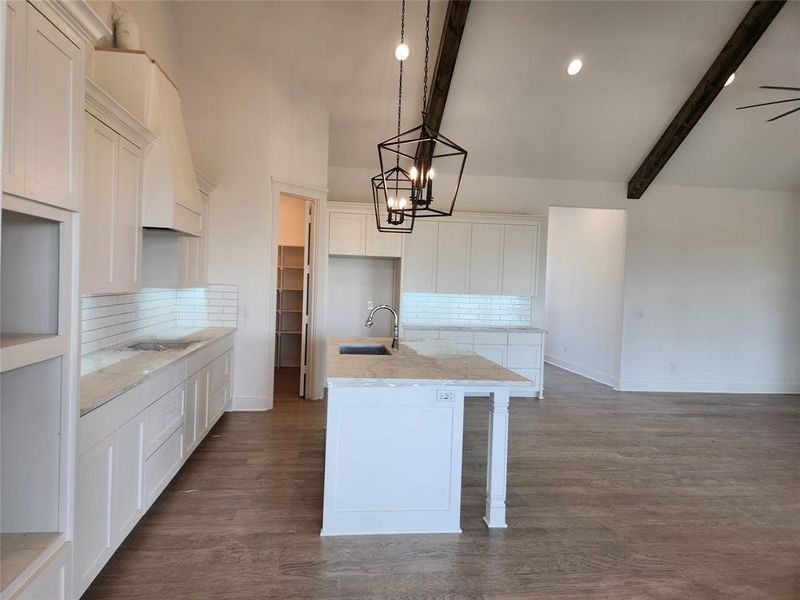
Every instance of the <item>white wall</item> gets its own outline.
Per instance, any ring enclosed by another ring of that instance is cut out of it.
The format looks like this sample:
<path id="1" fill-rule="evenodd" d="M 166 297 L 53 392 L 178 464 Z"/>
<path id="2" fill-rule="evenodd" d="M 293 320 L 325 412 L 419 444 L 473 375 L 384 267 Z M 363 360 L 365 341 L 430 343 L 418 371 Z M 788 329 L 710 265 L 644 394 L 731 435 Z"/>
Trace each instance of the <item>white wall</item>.
<path id="1" fill-rule="evenodd" d="M 269 409 L 272 405 L 273 370 L 267 359 L 267 349 L 275 341 L 268 335 L 269 299 L 268 270 L 274 268 L 271 258 L 272 203 L 270 177 L 287 179 L 322 188 L 327 184 L 328 112 L 313 94 L 285 86 L 302 85 L 278 73 L 269 54 L 252 52 L 247 40 L 248 22 L 229 21 L 223 29 L 212 16 L 217 4 L 200 2 L 175 4 L 181 25 L 177 32 L 181 73 L 180 88 L 188 137 L 195 162 L 218 186 L 210 207 L 209 276 L 210 281 L 225 281 L 239 285 L 239 330 L 237 334 L 233 409 Z"/>
<path id="2" fill-rule="evenodd" d="M 625 211 L 616 209 L 588 209 L 553 207 L 549 210 L 548 229 L 548 254 L 546 286 L 546 361 L 612 386 L 617 386 L 619 373 L 625 253 Z"/>
<path id="3" fill-rule="evenodd" d="M 384 310 L 377 312 L 372 329 L 365 327 L 364 323 L 368 314 L 367 302 L 372 300 L 375 306 L 382 304 L 397 305 L 396 275 L 399 261 L 395 259 L 350 257 L 330 257 L 328 269 L 328 336 L 333 337 L 391 337 L 393 321 L 389 312 Z"/>
<path id="4" fill-rule="evenodd" d="M 297 198 L 281 195 L 280 200 L 279 227 L 279 244 L 285 246 L 305 246 L 305 201 Z"/>
<path id="5" fill-rule="evenodd" d="M 800 392 L 800 197 L 791 194 L 741 190 L 719 190 L 703 188 L 674 188 L 659 186 L 649 191 L 639 206 L 628 215 L 621 389 L 717 391 Z"/>
<path id="6" fill-rule="evenodd" d="M 550 206 L 628 209 L 626 232 L 626 255 L 620 384 L 624 389 L 705 391 L 800 392 L 800 263 L 800 193 L 652 185 L 641 200 L 626 200 L 626 183 L 465 176 L 456 209 L 464 211 L 513 213 L 546 216 Z M 332 167 L 329 172 L 330 200 L 370 202 L 369 170 Z"/>

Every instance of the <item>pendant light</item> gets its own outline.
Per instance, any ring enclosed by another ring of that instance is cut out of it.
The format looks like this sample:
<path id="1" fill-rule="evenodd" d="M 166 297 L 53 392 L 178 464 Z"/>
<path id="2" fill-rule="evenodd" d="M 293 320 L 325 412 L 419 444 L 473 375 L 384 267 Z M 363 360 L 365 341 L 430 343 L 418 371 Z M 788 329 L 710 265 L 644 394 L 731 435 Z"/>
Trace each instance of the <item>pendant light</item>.
<path id="1" fill-rule="evenodd" d="M 391 185 L 385 174 L 392 175 L 392 170 L 385 171 L 385 164 L 395 163 L 395 168 L 410 180 L 410 191 L 404 207 L 396 206 L 393 211 L 396 219 L 401 215 L 407 218 L 443 217 L 452 215 L 463 174 L 467 151 L 430 126 L 428 122 L 428 76 L 430 13 L 431 1 L 427 0 L 422 123 L 418 126 L 378 144 L 379 161 L 384 181 L 384 201 L 388 204 L 390 197 L 386 191 Z M 438 187 L 434 195 L 434 180 Z M 454 173 L 458 177 L 452 181 Z M 443 171 L 448 174 L 443 178 Z"/>
<path id="2" fill-rule="evenodd" d="M 385 171 L 382 164 L 380 173 L 371 178 L 371 184 L 377 229 L 381 232 L 406 233 L 412 233 L 415 218 L 413 214 L 407 214 L 403 211 L 411 206 L 410 201 L 413 186 L 409 173 L 400 167 L 398 155 L 392 168 Z M 401 20 L 400 43 L 395 50 L 395 56 L 400 63 L 398 95 L 397 130 L 399 136 L 401 130 L 403 80 L 403 64 L 409 54 L 409 49 L 404 40 L 405 0 L 401 2 Z"/>

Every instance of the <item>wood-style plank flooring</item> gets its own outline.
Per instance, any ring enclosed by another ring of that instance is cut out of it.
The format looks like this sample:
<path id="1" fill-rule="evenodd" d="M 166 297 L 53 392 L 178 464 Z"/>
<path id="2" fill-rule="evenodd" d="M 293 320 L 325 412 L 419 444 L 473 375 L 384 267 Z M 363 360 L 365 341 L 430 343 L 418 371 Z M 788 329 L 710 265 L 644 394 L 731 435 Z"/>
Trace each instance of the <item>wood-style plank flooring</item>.
<path id="1" fill-rule="evenodd" d="M 324 448 L 325 403 L 295 399 L 296 374 L 290 370 L 272 412 L 225 414 L 87 592 L 86 599 L 378 599 L 701 599 L 798 600 L 800 596 L 800 396 L 755 396 L 621 393 L 548 365 L 545 401 L 511 400 L 508 530 L 488 531 L 482 523 L 487 419 L 486 400 L 467 401 L 461 535 L 320 538 Z"/>

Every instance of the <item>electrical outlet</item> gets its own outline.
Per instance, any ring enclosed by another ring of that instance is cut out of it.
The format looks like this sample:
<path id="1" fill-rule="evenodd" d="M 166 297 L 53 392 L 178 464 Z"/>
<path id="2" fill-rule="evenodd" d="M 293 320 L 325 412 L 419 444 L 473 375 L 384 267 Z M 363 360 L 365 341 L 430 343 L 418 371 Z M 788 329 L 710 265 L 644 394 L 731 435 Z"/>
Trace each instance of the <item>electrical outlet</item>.
<path id="1" fill-rule="evenodd" d="M 367 303 L 367 310 L 372 310 L 374 307 L 374 301 L 370 300 Z"/>
<path id="2" fill-rule="evenodd" d="M 451 390 L 438 390 L 437 393 L 437 401 L 444 402 L 455 402 L 456 398 L 456 392 Z"/>

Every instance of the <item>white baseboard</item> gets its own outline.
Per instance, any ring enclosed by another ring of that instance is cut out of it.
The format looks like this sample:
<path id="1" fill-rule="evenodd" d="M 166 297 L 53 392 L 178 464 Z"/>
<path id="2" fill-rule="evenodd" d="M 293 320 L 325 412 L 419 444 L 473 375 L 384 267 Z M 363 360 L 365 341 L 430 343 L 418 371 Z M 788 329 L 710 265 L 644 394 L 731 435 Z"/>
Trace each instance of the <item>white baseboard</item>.
<path id="1" fill-rule="evenodd" d="M 593 380 L 597 382 L 617 389 L 619 382 L 618 378 L 585 366 L 558 358 L 551 355 L 545 354 L 545 362 Z"/>
<path id="2" fill-rule="evenodd" d="M 800 394 L 800 383 L 794 382 L 766 383 L 732 382 L 703 382 L 656 380 L 643 380 L 621 379 L 617 389 L 621 391 L 699 393 L 738 394 Z"/>
<path id="3" fill-rule="evenodd" d="M 234 396 L 230 409 L 231 412 L 248 411 L 263 411 L 272 410 L 272 402 L 264 397 L 244 396 Z"/>

